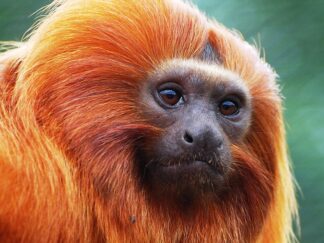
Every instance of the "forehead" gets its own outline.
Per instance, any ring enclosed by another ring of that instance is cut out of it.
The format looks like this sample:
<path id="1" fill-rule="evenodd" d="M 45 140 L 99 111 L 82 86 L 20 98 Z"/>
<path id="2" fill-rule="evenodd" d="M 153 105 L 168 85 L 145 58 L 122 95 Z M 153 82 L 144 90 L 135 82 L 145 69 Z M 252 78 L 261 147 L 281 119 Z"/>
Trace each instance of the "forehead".
<path id="1" fill-rule="evenodd" d="M 169 60 L 161 64 L 151 75 L 150 81 L 158 84 L 166 82 L 176 82 L 188 85 L 192 87 L 200 88 L 202 90 L 211 89 L 217 86 L 224 89 L 229 88 L 233 88 L 248 92 L 247 91 L 247 88 L 242 79 L 239 75 L 233 72 L 222 67 L 218 62 L 214 62 L 206 61 L 197 57 L 196 59 L 175 59 Z"/>

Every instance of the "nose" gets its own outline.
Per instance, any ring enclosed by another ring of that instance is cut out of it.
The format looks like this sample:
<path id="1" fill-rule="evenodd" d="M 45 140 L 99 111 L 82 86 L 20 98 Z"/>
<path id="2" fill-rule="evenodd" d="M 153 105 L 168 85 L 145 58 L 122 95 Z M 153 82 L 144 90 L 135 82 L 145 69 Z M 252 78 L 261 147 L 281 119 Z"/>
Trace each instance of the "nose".
<path id="1" fill-rule="evenodd" d="M 204 150 L 208 151 L 222 148 L 224 139 L 223 138 L 222 134 L 219 130 L 218 128 L 215 128 L 207 126 L 194 126 L 196 127 L 188 128 L 186 129 L 183 134 L 182 141 L 183 144 L 186 148 L 199 151 Z"/>

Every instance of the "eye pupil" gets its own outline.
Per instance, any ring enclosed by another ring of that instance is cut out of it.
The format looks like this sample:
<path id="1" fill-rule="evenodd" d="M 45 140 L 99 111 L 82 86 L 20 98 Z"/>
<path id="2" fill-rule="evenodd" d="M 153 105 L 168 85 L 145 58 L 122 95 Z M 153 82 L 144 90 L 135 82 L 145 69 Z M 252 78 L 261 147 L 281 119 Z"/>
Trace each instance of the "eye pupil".
<path id="1" fill-rule="evenodd" d="M 182 98 L 182 97 L 181 93 L 175 90 L 171 89 L 166 89 L 159 91 L 159 94 L 163 102 L 171 106 L 174 106 L 179 103 Z"/>
<path id="2" fill-rule="evenodd" d="M 239 112 L 239 108 L 236 102 L 229 100 L 225 100 L 220 104 L 219 109 L 222 115 L 227 116 L 229 116 L 237 114 Z"/>

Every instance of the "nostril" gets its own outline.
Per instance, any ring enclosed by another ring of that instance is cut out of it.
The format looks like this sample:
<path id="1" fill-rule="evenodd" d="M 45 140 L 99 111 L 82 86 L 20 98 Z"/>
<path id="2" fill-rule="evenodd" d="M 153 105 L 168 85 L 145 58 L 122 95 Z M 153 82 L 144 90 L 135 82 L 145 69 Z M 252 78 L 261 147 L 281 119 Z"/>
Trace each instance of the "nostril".
<path id="1" fill-rule="evenodd" d="M 187 132 L 185 132 L 184 136 L 184 140 L 188 143 L 193 143 L 193 139 L 191 135 Z"/>
<path id="2" fill-rule="evenodd" d="M 223 142 L 221 141 L 219 141 L 216 146 L 217 146 L 218 149 L 221 150 L 223 149 Z"/>

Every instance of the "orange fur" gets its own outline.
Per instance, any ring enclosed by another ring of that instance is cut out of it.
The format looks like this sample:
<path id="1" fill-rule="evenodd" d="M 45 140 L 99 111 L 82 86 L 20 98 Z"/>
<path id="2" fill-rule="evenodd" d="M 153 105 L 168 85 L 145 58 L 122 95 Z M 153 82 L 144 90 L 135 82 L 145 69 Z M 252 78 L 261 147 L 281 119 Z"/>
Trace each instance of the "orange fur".
<path id="1" fill-rule="evenodd" d="M 280 95 L 275 80 L 277 75 L 259 56 L 258 52 L 241 38 L 218 23 L 207 19 L 193 7 L 176 0 L 62 0 L 53 2 L 49 15 L 43 19 L 26 42 L 0 56 L 0 87 L 1 91 L 0 132 L 0 242 L 173 242 L 293 242 L 292 223 L 296 208 L 292 178 L 287 158 Z M 234 170 L 236 174 L 230 192 L 214 204 L 208 203 L 200 211 L 185 216 L 174 210 L 167 211 L 150 201 L 146 192 L 142 190 L 133 174 L 134 145 L 142 136 L 157 136 L 159 129 L 151 126 L 142 118 L 137 95 L 145 79 L 163 62 L 172 59 L 196 59 L 208 40 L 219 53 L 223 67 L 237 73 L 246 83 L 252 97 L 253 112 L 251 127 L 241 145 L 233 145 Z"/>

